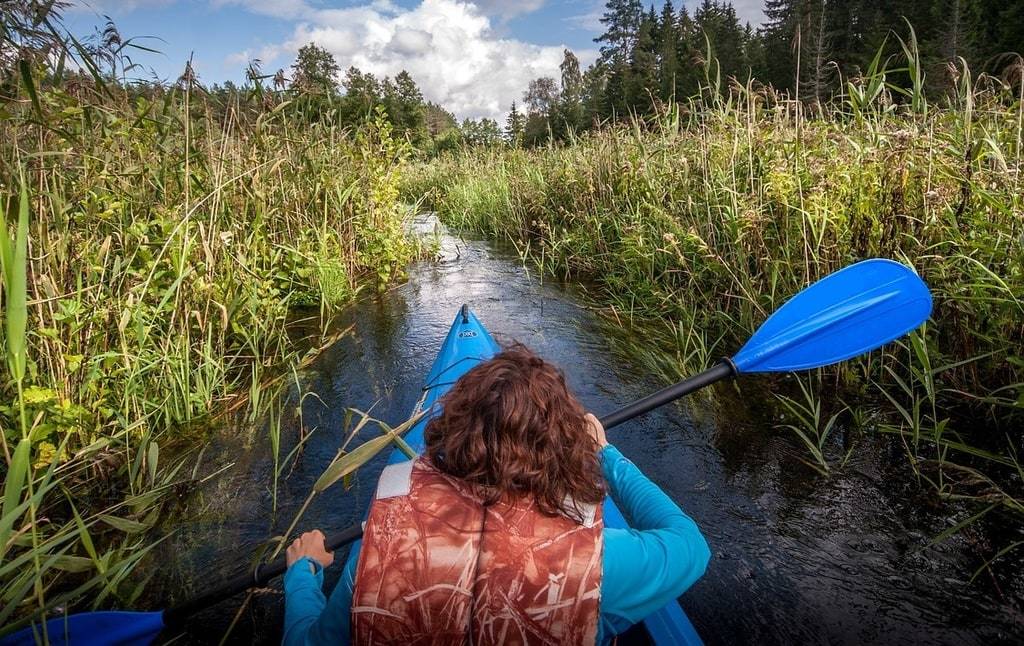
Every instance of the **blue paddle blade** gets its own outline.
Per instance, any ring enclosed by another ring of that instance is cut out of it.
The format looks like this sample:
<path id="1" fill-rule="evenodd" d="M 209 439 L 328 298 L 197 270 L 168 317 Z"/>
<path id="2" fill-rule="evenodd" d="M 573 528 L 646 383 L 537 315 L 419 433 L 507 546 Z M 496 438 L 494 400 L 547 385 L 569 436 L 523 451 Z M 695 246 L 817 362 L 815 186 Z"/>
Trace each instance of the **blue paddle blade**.
<path id="1" fill-rule="evenodd" d="M 911 269 L 899 263 L 883 259 L 871 259 L 849 266 L 822 279 L 802 291 L 777 310 L 756 332 L 732 360 L 740 373 L 753 373 L 803 370 L 833 364 L 875 349 L 906 334 L 926 321 L 931 313 L 932 299 L 927 286 Z"/>
<path id="2" fill-rule="evenodd" d="M 47 634 L 50 644 L 73 646 L 115 646 L 151 643 L 164 627 L 162 612 L 99 611 L 101 612 L 86 612 L 53 619 L 47 621 Z M 0 639 L 0 646 L 33 646 L 37 643 L 42 643 L 42 630 L 40 626 L 29 627 Z"/>

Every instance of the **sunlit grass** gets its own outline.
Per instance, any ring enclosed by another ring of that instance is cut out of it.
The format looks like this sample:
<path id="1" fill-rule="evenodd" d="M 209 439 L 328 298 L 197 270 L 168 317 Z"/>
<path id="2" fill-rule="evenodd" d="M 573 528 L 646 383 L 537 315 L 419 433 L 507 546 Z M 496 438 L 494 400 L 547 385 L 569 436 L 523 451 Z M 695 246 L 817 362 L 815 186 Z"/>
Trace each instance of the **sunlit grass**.
<path id="1" fill-rule="evenodd" d="M 209 101 L 199 90 L 156 89 L 146 93 L 83 81 L 59 85 L 37 83 L 43 70 L 28 70 L 32 102 L 6 105 L 0 117 L 0 255 L 3 267 L 3 344 L 7 368 L 0 379 L 0 419 L 4 466 L 0 545 L 0 634 L 51 608 L 129 607 L 147 580 L 133 573 L 156 539 L 152 533 L 167 506 L 207 476 L 194 455 L 213 417 L 233 412 L 252 425 L 267 421 L 274 468 L 273 490 L 292 454 L 282 455 L 280 395 L 282 384 L 327 343 L 333 314 L 364 285 L 375 288 L 395 280 L 418 250 L 404 235 L 405 212 L 398 201 L 398 184 L 408 151 L 379 115 L 357 134 L 335 126 L 329 114 L 312 121 L 285 110 L 268 110 L 257 102 L 226 106 Z M 299 343 L 288 335 L 299 308 L 319 313 L 320 339 Z"/>

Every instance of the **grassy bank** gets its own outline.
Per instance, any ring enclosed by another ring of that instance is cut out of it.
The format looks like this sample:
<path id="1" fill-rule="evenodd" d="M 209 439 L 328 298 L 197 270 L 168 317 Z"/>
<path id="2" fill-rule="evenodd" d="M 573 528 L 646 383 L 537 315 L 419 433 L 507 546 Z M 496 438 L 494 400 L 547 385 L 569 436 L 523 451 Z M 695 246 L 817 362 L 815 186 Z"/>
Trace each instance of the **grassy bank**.
<path id="1" fill-rule="evenodd" d="M 933 289 L 936 307 L 929 325 L 905 341 L 834 369 L 818 371 L 779 399 L 795 441 L 806 449 L 808 463 L 825 474 L 843 463 L 842 443 L 829 435 L 837 428 L 886 433 L 904 451 L 917 477 L 944 498 L 977 500 L 981 510 L 1022 512 L 1019 422 L 1024 404 L 1024 215 L 1022 208 L 1022 107 L 1016 87 L 962 73 L 960 91 L 949 106 L 930 106 L 917 93 L 904 105 L 895 105 L 883 73 L 852 84 L 845 103 L 810 114 L 766 91 L 737 86 L 673 108 L 656 124 L 625 126 L 588 134 L 569 145 L 528 150 L 502 148 L 468 151 L 416 167 L 404 187 L 410 195 L 425 195 L 448 225 L 512 241 L 523 254 L 554 275 L 597 285 L 597 296 L 620 320 L 660 321 L 676 356 L 657 361 L 669 378 L 691 373 L 730 353 L 782 302 L 812 281 L 862 258 L 890 257 L 913 266 Z"/>
<path id="2" fill-rule="evenodd" d="M 333 309 L 349 300 L 361 285 L 384 285 L 396 278 L 416 250 L 405 238 L 397 184 L 408 153 L 381 118 L 354 134 L 334 124 L 330 114 L 308 118 L 285 105 L 269 106 L 238 93 L 234 102 L 217 102 L 186 80 L 180 88 L 126 88 L 81 75 L 56 83 L 45 69 L 24 67 L 16 100 L 5 103 L 0 114 L 0 198 L 5 219 L 0 228 L 3 256 L 3 328 L 0 339 L 8 354 L 0 388 L 4 474 L 0 539 L 0 625 L 9 628 L 44 607 L 130 606 L 145 581 L 130 574 L 153 542 L 147 531 L 202 474 L 200 448 L 211 417 L 232 409 L 255 419 L 263 412 L 275 377 L 302 361 L 287 323 L 297 315 L 318 318 L 325 331 Z"/>

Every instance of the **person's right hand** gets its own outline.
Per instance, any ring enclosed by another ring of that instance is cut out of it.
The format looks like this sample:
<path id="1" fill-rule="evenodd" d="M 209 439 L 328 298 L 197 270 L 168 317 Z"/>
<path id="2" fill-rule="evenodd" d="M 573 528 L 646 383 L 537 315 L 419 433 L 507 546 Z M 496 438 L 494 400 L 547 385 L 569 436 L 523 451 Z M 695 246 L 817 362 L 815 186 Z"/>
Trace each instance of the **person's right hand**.
<path id="1" fill-rule="evenodd" d="M 608 444 L 604 428 L 600 421 L 592 413 L 586 413 L 585 418 L 588 423 L 590 432 L 595 441 L 600 449 L 604 448 Z"/>

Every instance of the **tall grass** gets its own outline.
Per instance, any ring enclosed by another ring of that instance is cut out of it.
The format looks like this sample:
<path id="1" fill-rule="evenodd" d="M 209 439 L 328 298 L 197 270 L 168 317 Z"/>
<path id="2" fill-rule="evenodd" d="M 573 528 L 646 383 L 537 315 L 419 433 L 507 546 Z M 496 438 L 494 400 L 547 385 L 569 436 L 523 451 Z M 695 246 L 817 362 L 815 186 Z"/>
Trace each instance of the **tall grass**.
<path id="1" fill-rule="evenodd" d="M 621 320 L 665 321 L 667 339 L 676 344 L 675 377 L 704 368 L 709 357 L 728 355 L 784 300 L 815 280 L 862 258 L 890 257 L 913 266 L 933 289 L 936 305 L 932 322 L 901 349 L 885 349 L 811 377 L 798 397 L 785 400 L 799 421 L 788 426 L 823 473 L 844 456 L 828 437 L 838 420 L 821 412 L 820 400 L 839 391 L 859 419 L 885 419 L 878 429 L 896 436 L 914 469 L 944 497 L 971 496 L 979 474 L 998 488 L 1001 504 L 1016 511 L 1021 499 L 1019 423 L 1024 419 L 1024 215 L 1021 188 L 1021 105 L 1017 83 L 960 72 L 958 93 L 945 105 L 929 105 L 918 85 L 914 37 L 899 41 L 911 64 L 899 70 L 888 69 L 881 53 L 865 78 L 850 80 L 847 96 L 811 119 L 770 89 L 740 84 L 668 109 L 657 123 L 635 123 L 605 128 L 570 143 L 531 150 L 505 149 L 466 150 L 414 168 L 404 188 L 411 195 L 425 195 L 448 225 L 510 241 L 551 273 L 596 284 L 597 298 Z M 890 83 L 910 70 L 910 90 Z"/>
<path id="2" fill-rule="evenodd" d="M 383 285 L 395 279 L 416 250 L 403 235 L 404 213 L 398 202 L 398 184 L 408 151 L 379 114 L 356 134 L 337 126 L 332 114 L 304 115 L 284 103 L 271 105 L 237 96 L 231 105 L 216 104 L 187 78 L 180 88 L 129 89 L 80 74 L 59 82 L 50 69 L 23 64 L 17 96 L 0 111 L 0 256 L 3 266 L 3 332 L 8 367 L 0 378 L 0 422 L 4 463 L 0 558 L 0 634 L 53 608 L 131 604 L 145 580 L 131 575 L 154 541 L 148 534 L 166 508 L 204 475 L 187 449 L 203 444 L 203 430 L 214 415 L 241 410 L 254 422 L 270 408 L 274 389 L 303 358 L 289 326 L 298 308 L 319 319 L 326 339 L 331 314 L 363 285 Z M 279 476 L 279 428 L 272 423 L 271 438 Z"/>

